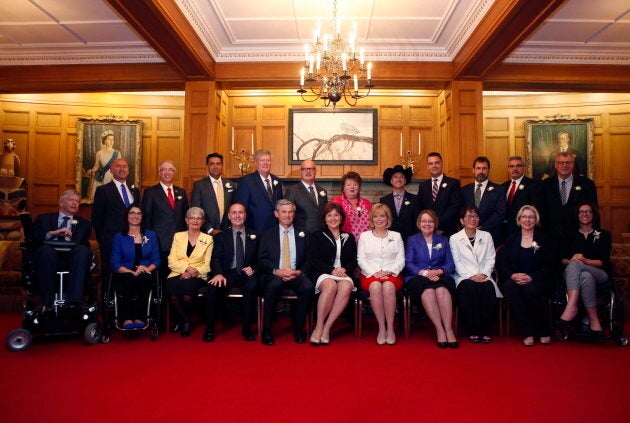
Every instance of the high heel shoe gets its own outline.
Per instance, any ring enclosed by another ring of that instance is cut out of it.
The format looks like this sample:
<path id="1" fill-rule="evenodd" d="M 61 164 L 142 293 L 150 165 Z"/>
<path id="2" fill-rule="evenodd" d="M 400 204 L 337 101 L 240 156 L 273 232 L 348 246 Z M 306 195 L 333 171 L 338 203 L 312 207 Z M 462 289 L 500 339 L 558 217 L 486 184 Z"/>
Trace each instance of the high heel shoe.
<path id="1" fill-rule="evenodd" d="M 380 332 L 379 335 L 377 337 L 377 341 L 376 341 L 378 345 L 385 345 L 387 340 L 386 335 L 381 336 Z"/>
<path id="2" fill-rule="evenodd" d="M 449 347 L 454 349 L 458 348 L 458 341 L 453 341 L 455 342 L 447 342 L 448 346 Z"/>
<path id="3" fill-rule="evenodd" d="M 310 338 L 310 341 L 311 345 L 315 346 L 319 346 L 321 341 L 320 338 L 316 337 L 314 336 L 316 335 L 312 335 Z"/>
<path id="4" fill-rule="evenodd" d="M 436 344 L 439 348 L 444 349 L 448 347 L 448 342 L 442 342 L 438 341 L 437 343 L 436 341 Z"/>
<path id="5" fill-rule="evenodd" d="M 522 341 L 525 346 L 530 347 L 534 345 L 534 337 L 532 336 L 531 336 L 524 338 Z"/>
<path id="6" fill-rule="evenodd" d="M 330 339 L 328 338 L 321 337 L 320 340 L 320 345 L 324 346 L 328 346 L 330 343 Z"/>
<path id="7" fill-rule="evenodd" d="M 396 337 L 394 332 L 388 332 L 388 333 L 386 337 L 386 343 L 389 345 L 394 345 L 396 342 Z"/>

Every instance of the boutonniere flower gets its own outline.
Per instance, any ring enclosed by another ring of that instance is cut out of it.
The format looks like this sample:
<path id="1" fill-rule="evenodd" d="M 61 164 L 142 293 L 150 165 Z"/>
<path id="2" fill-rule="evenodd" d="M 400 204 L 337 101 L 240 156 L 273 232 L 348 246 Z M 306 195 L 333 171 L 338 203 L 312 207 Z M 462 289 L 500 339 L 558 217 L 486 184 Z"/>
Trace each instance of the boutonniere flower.
<path id="1" fill-rule="evenodd" d="M 349 236 L 347 233 L 342 233 L 341 235 L 341 239 L 345 241 L 346 240 L 350 237 Z"/>
<path id="2" fill-rule="evenodd" d="M 70 222 L 71 225 L 74 226 L 78 224 L 78 221 L 74 219 L 73 218 Z"/>
<path id="3" fill-rule="evenodd" d="M 319 194 L 321 197 L 325 197 L 326 196 L 326 192 L 323 190 L 319 192 Z"/>
<path id="4" fill-rule="evenodd" d="M 301 231 L 298 233 L 299 238 L 300 237 L 303 238 L 305 237 L 305 233 Z"/>
<path id="5" fill-rule="evenodd" d="M 495 187 L 491 186 L 487 188 L 487 191 L 492 191 L 495 189 L 493 188 Z"/>
<path id="6" fill-rule="evenodd" d="M 410 201 L 404 201 L 403 205 L 404 204 L 405 205 L 409 205 L 410 203 Z"/>
<path id="7" fill-rule="evenodd" d="M 207 244 L 207 241 L 204 239 L 199 239 L 199 243 L 205 245 Z"/>
<path id="8" fill-rule="evenodd" d="M 224 187 L 228 189 L 232 188 L 231 182 L 230 184 L 229 182 L 225 184 Z"/>
<path id="9" fill-rule="evenodd" d="M 278 185 L 278 181 L 277 180 L 273 180 L 273 185 L 276 186 Z"/>
<path id="10" fill-rule="evenodd" d="M 520 190 L 522 190 L 526 187 L 522 184 L 520 184 L 518 188 Z"/>
<path id="11" fill-rule="evenodd" d="M 601 232 L 596 230 L 594 230 L 593 233 L 594 234 L 593 243 L 597 242 L 599 240 Z"/>
<path id="12" fill-rule="evenodd" d="M 447 187 L 447 183 L 443 183 L 442 186 L 442 188 L 446 188 Z"/>
<path id="13" fill-rule="evenodd" d="M 358 206 L 357 208 L 356 206 L 356 211 L 358 216 L 360 216 L 362 211 L 363 211 L 362 207 Z"/>
<path id="14" fill-rule="evenodd" d="M 182 200 L 182 196 L 180 195 L 175 198 L 178 200 Z"/>
<path id="15" fill-rule="evenodd" d="M 391 238 L 388 238 L 388 243 L 394 242 L 395 241 Z"/>
<path id="16" fill-rule="evenodd" d="M 530 247 L 534 252 L 535 253 L 540 249 L 540 245 L 535 241 L 533 241 Z"/>
<path id="17" fill-rule="evenodd" d="M 251 240 L 255 240 L 256 239 L 256 235 L 254 234 L 250 234 L 248 235 Z"/>
<path id="18" fill-rule="evenodd" d="M 132 184 L 130 187 L 130 190 L 134 190 L 136 188 L 135 185 Z"/>
<path id="19" fill-rule="evenodd" d="M 575 191 L 580 191 L 582 189 L 581 186 L 576 186 L 574 187 Z"/>
<path id="20" fill-rule="evenodd" d="M 142 244 L 141 244 L 142 246 L 146 245 L 149 241 L 149 237 L 148 239 L 146 235 L 142 237 Z"/>
<path id="21" fill-rule="evenodd" d="M 433 246 L 434 251 L 435 250 L 439 250 L 443 248 L 441 247 L 443 247 L 441 243 L 439 243 Z"/>

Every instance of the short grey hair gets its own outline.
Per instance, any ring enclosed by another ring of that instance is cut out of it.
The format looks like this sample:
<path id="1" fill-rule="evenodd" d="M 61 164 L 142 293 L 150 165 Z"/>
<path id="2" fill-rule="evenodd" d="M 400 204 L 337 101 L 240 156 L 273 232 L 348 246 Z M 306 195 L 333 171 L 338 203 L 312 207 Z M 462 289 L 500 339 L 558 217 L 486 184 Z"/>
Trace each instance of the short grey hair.
<path id="1" fill-rule="evenodd" d="M 79 197 L 79 200 L 81 198 L 81 194 L 79 191 L 70 189 L 72 190 L 67 190 L 63 192 L 60 196 L 59 200 L 60 202 L 66 200 L 67 198 L 71 196 L 75 196 Z"/>
<path id="2" fill-rule="evenodd" d="M 187 210 L 186 217 L 186 218 L 190 218 L 193 215 L 200 215 L 205 221 L 205 213 L 203 209 L 198 207 L 191 207 Z"/>
<path id="3" fill-rule="evenodd" d="M 287 199 L 281 199 L 276 202 L 275 210 L 278 211 L 279 211 L 281 206 L 289 206 L 293 207 L 294 210 L 296 210 L 296 207 L 294 203 Z"/>
<path id="4" fill-rule="evenodd" d="M 269 155 L 270 157 L 274 157 L 273 156 L 270 150 L 266 149 L 259 149 L 261 150 L 257 150 L 254 155 L 254 160 L 255 162 L 260 158 L 258 157 L 265 155 Z"/>

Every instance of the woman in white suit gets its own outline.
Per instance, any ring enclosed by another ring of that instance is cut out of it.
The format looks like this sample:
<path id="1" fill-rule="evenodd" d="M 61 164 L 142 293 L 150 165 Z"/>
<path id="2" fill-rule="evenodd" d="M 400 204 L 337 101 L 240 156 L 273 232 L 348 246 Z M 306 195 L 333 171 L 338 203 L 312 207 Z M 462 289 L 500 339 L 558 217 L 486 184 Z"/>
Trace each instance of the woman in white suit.
<path id="1" fill-rule="evenodd" d="M 481 342 L 490 343 L 492 338 L 488 335 L 489 327 L 493 321 L 498 303 L 497 298 L 503 297 L 495 281 L 490 278 L 495 266 L 495 250 L 491 234 L 485 231 L 477 229 L 479 222 L 479 212 L 475 206 L 465 206 L 460 213 L 460 219 L 463 229 L 451 236 L 449 244 L 455 264 L 456 299 L 461 322 L 468 332 L 468 339 L 474 343 Z"/>

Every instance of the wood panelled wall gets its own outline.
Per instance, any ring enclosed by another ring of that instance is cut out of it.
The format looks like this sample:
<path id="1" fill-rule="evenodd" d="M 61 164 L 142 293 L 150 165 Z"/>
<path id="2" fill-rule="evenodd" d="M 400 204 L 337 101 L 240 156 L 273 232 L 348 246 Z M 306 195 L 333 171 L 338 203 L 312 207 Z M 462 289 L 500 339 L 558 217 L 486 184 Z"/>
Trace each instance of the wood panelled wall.
<path id="1" fill-rule="evenodd" d="M 557 93 L 548 95 L 504 96 L 484 96 L 484 149 L 492 164 L 490 179 L 500 182 L 508 179 L 506 158 L 513 155 L 527 156 L 525 121 L 531 120 L 558 118 L 594 118 L 593 146 L 594 164 L 593 176 L 597 186 L 603 227 L 611 230 L 615 242 L 621 242 L 621 233 L 630 231 L 630 173 L 627 168 L 630 157 L 630 97 L 626 94 L 578 94 Z"/>

